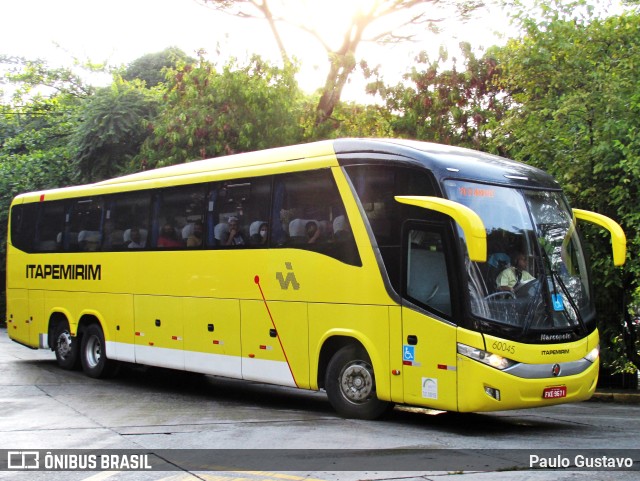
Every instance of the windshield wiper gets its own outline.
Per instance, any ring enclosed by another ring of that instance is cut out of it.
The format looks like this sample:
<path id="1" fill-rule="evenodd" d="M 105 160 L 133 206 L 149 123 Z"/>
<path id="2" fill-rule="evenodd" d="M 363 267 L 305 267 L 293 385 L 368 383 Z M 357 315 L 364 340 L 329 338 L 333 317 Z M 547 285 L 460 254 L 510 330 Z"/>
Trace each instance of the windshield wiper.
<path id="1" fill-rule="evenodd" d="M 571 325 L 573 320 L 570 315 L 566 307 L 562 298 L 558 300 L 557 296 L 559 295 L 556 283 L 560 286 L 564 298 L 566 298 L 574 313 L 577 321 L 583 330 L 586 329 L 582 316 L 566 285 L 556 270 L 554 270 L 548 255 L 544 248 L 540 249 L 545 260 L 548 266 L 548 272 L 550 272 L 553 286 L 552 302 L 554 311 L 561 311 L 565 316 Z M 562 302 L 562 310 L 556 309 L 556 302 Z"/>
<path id="2" fill-rule="evenodd" d="M 573 298 L 570 294 L 566 285 L 560 276 L 556 271 L 552 271 L 552 278 L 555 278 L 562 290 L 564 295 L 567 299 L 576 316 L 577 321 L 583 330 L 587 329 L 586 328 L 583 318 L 578 307 Z M 567 312 L 565 307 L 562 312 Z M 564 307 L 564 302 L 562 306 Z"/>

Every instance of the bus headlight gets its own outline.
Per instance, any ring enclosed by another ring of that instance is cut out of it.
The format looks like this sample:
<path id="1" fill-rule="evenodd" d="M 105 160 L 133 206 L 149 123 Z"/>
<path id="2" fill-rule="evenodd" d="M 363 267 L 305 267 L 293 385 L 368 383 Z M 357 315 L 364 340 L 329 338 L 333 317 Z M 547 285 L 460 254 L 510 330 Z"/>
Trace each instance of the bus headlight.
<path id="1" fill-rule="evenodd" d="M 457 345 L 457 352 L 460 354 L 500 370 L 504 370 L 518 363 L 517 362 L 494 353 L 492 353 L 463 344 L 459 343 Z"/>
<path id="2" fill-rule="evenodd" d="M 599 343 L 595 348 L 590 351 L 585 357 L 585 359 L 592 363 L 596 361 L 598 359 L 599 355 Z"/>

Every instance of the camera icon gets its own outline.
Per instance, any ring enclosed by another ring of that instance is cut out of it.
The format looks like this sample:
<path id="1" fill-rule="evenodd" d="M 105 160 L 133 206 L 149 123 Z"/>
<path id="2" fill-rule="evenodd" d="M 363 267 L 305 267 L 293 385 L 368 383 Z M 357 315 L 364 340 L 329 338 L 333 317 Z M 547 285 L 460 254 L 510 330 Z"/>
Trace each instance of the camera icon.
<path id="1" fill-rule="evenodd" d="M 39 469 L 40 465 L 39 461 L 40 453 L 37 451 L 8 451 L 7 456 L 7 466 L 8 470 L 22 470 Z"/>

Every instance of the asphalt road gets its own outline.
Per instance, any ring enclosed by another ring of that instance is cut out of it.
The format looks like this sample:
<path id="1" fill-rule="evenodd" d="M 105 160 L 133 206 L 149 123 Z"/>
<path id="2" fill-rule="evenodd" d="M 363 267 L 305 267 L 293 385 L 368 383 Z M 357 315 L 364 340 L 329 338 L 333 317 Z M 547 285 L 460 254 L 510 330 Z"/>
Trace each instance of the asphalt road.
<path id="1" fill-rule="evenodd" d="M 242 481 L 369 480 L 411 479 L 484 480 L 571 480 L 575 479 L 628 480 L 640 478 L 640 405 L 611 402 L 588 402 L 538 409 L 482 414 L 459 414 L 398 407 L 382 421 L 343 420 L 332 411 L 325 394 L 151 368 L 125 367 L 116 379 L 94 381 L 80 372 L 59 370 L 50 351 L 34 351 L 9 341 L 4 328 L 0 332 L 0 456 L 7 456 L 6 450 L 40 452 L 42 463 L 45 453 L 96 453 L 150 453 L 150 464 L 167 466 L 167 471 L 126 471 L 116 464 L 103 471 L 44 472 L 0 471 L 0 479 L 51 480 L 191 480 Z M 576 454 L 590 459 L 603 453 L 632 461 L 632 470 L 617 471 L 607 468 L 584 472 L 574 470 Z M 567 470 L 523 470 L 520 461 L 533 455 L 549 461 L 568 458 L 572 463 Z M 203 458 L 229 468 L 219 472 L 200 468 Z M 424 459 L 434 462 L 423 466 Z"/>

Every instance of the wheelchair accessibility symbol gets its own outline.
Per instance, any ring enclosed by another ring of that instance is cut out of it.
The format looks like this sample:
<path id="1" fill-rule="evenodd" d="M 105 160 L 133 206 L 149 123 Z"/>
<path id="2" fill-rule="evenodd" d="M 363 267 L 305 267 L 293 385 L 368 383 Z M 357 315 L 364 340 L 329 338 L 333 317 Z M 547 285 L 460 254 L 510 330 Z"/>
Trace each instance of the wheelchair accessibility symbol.
<path id="1" fill-rule="evenodd" d="M 415 359 L 415 346 L 409 345 L 404 345 L 403 348 L 403 361 L 414 361 Z"/>

